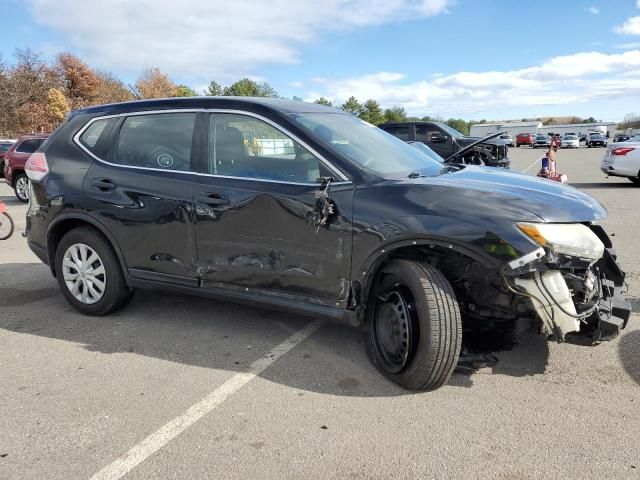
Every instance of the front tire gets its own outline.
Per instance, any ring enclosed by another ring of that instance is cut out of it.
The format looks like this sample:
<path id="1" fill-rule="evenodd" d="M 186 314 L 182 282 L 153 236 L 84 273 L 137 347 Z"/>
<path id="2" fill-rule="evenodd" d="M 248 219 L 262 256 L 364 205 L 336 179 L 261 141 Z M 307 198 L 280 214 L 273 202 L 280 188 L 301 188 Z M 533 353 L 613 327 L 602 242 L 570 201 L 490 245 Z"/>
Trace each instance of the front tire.
<path id="1" fill-rule="evenodd" d="M 29 200 L 29 180 L 25 173 L 18 173 L 14 180 L 14 191 L 17 199 L 26 204 Z"/>
<path id="2" fill-rule="evenodd" d="M 447 382 L 456 367 L 460 351 L 462 330 L 460 312 L 452 287 L 440 271 L 428 264 L 402 260 L 397 260 L 382 269 L 380 278 L 372 293 L 368 310 L 367 352 L 374 366 L 390 380 L 409 390 L 435 390 Z"/>
<path id="3" fill-rule="evenodd" d="M 80 312 L 87 315 L 98 316 L 108 315 L 123 307 L 131 298 L 132 292 L 126 285 L 120 264 L 111 246 L 103 236 L 93 229 L 88 227 L 82 227 L 70 231 L 62 238 L 56 250 L 55 263 L 56 276 L 63 294 L 68 302 Z"/>
<path id="4" fill-rule="evenodd" d="M 630 181 L 634 183 L 636 185 L 640 186 L 640 177 L 628 177 Z"/>

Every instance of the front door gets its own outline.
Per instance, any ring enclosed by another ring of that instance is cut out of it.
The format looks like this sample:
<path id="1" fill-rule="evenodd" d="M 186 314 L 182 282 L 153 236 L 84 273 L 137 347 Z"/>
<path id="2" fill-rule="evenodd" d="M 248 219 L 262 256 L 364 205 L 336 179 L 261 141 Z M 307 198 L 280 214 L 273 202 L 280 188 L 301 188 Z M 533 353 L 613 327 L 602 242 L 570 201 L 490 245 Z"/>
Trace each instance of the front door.
<path id="1" fill-rule="evenodd" d="M 78 138 L 82 147 L 100 160 L 94 161 L 85 176 L 83 191 L 87 211 L 104 225 L 114 236 L 124 256 L 129 272 L 132 276 L 149 280 L 178 282 L 197 285 L 197 275 L 194 267 L 193 224 L 191 218 L 194 175 L 191 168 L 191 156 L 196 112 L 177 112 L 172 113 L 135 114 L 118 118 L 94 120 Z M 103 151 L 102 144 L 109 145 Z"/>
<path id="2" fill-rule="evenodd" d="M 348 296 L 351 246 L 351 218 L 353 186 L 349 181 L 339 182 L 338 173 L 300 142 L 269 121 L 249 114 L 227 113 L 211 113 L 208 124 L 207 173 L 199 176 L 194 189 L 198 267 L 204 286 L 297 294 L 316 298 L 322 303 L 343 305 Z M 333 177 L 333 184 L 328 185 L 328 195 L 333 212 L 322 212 L 323 195 L 319 192 L 327 189 L 319 177 Z"/>

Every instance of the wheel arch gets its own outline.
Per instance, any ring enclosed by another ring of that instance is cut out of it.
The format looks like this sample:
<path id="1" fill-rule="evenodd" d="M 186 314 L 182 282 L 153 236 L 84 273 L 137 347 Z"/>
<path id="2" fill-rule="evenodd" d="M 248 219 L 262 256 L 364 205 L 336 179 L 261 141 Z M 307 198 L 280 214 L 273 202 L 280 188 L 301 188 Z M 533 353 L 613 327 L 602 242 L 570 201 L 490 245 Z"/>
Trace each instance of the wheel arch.
<path id="1" fill-rule="evenodd" d="M 55 258 L 57 246 L 64 235 L 71 230 L 82 227 L 90 227 L 99 232 L 107 241 L 112 248 L 116 255 L 120 264 L 125 279 L 128 284 L 128 271 L 124 257 L 114 237 L 108 229 L 100 222 L 94 218 L 84 213 L 78 212 L 61 214 L 51 223 L 47 230 L 46 244 L 47 246 L 47 255 L 52 273 L 56 277 L 55 266 Z"/>
<path id="2" fill-rule="evenodd" d="M 430 237 L 420 237 L 395 241 L 381 246 L 366 259 L 359 269 L 354 272 L 354 287 L 353 287 L 356 306 L 359 307 L 359 319 L 361 324 L 366 324 L 366 307 L 373 287 L 385 264 L 394 259 L 400 258 L 404 259 L 423 260 L 427 261 L 436 256 L 446 254 L 447 251 L 453 251 L 467 258 L 471 261 L 477 262 L 491 269 L 498 268 L 502 265 L 500 261 L 483 251 L 458 241 L 451 241 L 447 239 Z"/>

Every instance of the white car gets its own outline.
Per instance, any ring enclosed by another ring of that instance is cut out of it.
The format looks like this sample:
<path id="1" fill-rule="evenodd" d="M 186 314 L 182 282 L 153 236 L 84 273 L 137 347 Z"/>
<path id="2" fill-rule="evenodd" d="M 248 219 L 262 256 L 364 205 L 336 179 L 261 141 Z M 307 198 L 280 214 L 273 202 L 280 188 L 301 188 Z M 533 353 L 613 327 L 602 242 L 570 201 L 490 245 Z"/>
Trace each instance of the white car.
<path id="1" fill-rule="evenodd" d="M 635 184 L 640 185 L 640 141 L 627 141 L 610 144 L 607 149 L 601 165 L 601 171 L 610 176 L 615 176 L 626 177 Z"/>
<path id="2" fill-rule="evenodd" d="M 574 134 L 565 134 L 561 141 L 561 148 L 579 148 L 579 137 Z"/>

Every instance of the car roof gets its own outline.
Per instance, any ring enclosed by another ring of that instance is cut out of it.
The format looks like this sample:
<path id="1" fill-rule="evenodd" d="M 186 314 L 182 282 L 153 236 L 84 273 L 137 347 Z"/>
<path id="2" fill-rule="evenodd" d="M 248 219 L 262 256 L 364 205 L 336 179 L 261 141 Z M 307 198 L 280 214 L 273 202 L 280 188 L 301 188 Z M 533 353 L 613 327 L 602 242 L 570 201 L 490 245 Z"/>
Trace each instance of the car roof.
<path id="1" fill-rule="evenodd" d="M 102 113 L 115 114 L 136 111 L 174 109 L 205 109 L 224 108 L 231 109 L 235 108 L 260 107 L 285 114 L 306 113 L 344 113 L 343 111 L 324 105 L 294 100 L 264 97 L 204 96 L 191 97 L 150 99 L 101 105 L 82 109 L 71 112 L 70 117 L 81 114 L 95 114 Z"/>
<path id="2" fill-rule="evenodd" d="M 48 134 L 27 134 L 20 136 L 16 141 L 16 143 L 23 140 L 28 139 L 45 139 L 50 135 Z"/>

